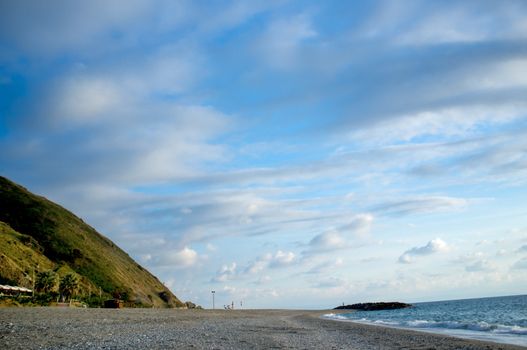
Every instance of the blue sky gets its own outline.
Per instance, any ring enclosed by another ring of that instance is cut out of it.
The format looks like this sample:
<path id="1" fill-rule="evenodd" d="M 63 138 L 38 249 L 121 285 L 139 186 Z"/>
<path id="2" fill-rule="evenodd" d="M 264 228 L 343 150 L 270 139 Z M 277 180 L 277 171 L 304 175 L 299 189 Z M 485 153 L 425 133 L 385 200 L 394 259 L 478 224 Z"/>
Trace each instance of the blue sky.
<path id="1" fill-rule="evenodd" d="M 161 1 L 6 1 L 0 3 L 0 173 L 67 207 L 117 243 L 182 298 L 210 307 L 210 290 L 215 290 L 218 305 L 242 301 L 247 308 L 324 308 L 352 302 L 379 300 L 419 301 L 525 293 L 527 283 L 527 4 L 523 1 Z"/>

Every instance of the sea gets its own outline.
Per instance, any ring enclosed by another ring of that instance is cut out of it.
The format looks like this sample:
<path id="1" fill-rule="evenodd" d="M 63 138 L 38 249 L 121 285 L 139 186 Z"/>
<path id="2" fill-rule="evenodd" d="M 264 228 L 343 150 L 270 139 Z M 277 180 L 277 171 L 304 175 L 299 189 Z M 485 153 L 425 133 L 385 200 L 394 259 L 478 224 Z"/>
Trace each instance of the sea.
<path id="1" fill-rule="evenodd" d="M 409 308 L 393 310 L 375 311 L 353 311 L 349 313 L 330 314 L 324 315 L 324 317 L 338 320 L 424 331 L 472 339 L 527 346 L 527 294 L 517 296 L 510 296 L 416 303 Z"/>

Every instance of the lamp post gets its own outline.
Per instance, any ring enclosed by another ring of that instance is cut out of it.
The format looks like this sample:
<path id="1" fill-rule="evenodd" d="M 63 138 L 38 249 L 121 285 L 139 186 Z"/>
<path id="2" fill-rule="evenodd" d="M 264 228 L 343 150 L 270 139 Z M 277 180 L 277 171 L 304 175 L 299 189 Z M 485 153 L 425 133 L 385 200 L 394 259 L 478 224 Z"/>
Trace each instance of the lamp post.
<path id="1" fill-rule="evenodd" d="M 212 300 L 213 310 L 215 309 L 215 291 L 213 291 L 215 290 L 211 291 L 212 296 Z"/>

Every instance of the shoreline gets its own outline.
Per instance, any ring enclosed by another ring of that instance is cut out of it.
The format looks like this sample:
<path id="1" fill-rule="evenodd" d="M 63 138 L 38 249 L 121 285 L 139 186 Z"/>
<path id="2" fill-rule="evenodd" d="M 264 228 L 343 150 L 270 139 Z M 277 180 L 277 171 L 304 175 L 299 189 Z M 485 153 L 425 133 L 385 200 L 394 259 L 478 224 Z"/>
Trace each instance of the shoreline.
<path id="1" fill-rule="evenodd" d="M 0 308 L 0 348 L 16 349 L 137 349 L 141 348 L 158 349 L 253 349 L 271 348 L 308 349 L 436 349 L 484 349 L 519 350 L 527 347 L 459 338 L 440 334 L 393 328 L 327 319 L 322 316 L 335 310 L 192 310 L 153 309 L 79 309 L 37 307 L 33 308 Z"/>
<path id="2" fill-rule="evenodd" d="M 474 330 L 451 328 L 427 327 L 420 328 L 418 327 L 409 327 L 363 321 L 343 318 L 331 317 L 340 314 L 349 313 L 353 310 L 345 310 L 348 312 L 332 312 L 321 316 L 323 319 L 340 322 L 348 322 L 367 326 L 391 328 L 393 329 L 413 331 L 446 336 L 470 340 L 495 343 L 501 345 L 513 345 L 527 348 L 527 344 L 518 343 L 519 337 L 512 334 L 502 333 L 504 334 L 494 334 L 487 332 L 479 332 Z M 342 310 L 331 310 L 334 311 L 344 311 Z"/>

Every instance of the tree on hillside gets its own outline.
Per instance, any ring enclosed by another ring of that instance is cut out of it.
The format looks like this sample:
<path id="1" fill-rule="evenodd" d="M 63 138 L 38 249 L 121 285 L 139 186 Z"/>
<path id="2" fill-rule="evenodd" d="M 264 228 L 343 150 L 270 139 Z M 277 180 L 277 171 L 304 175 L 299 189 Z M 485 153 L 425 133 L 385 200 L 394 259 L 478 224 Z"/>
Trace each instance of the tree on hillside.
<path id="1" fill-rule="evenodd" d="M 35 283 L 35 287 L 36 291 L 44 293 L 49 293 L 55 291 L 57 286 L 57 276 L 54 271 L 48 270 L 50 271 L 43 271 L 38 273 L 36 277 Z"/>
<path id="2" fill-rule="evenodd" d="M 61 278 L 60 283 L 59 289 L 63 299 L 67 299 L 70 298 L 75 295 L 79 287 L 79 281 L 76 275 L 72 273 L 69 273 Z"/>

